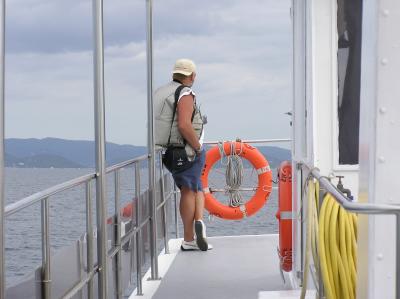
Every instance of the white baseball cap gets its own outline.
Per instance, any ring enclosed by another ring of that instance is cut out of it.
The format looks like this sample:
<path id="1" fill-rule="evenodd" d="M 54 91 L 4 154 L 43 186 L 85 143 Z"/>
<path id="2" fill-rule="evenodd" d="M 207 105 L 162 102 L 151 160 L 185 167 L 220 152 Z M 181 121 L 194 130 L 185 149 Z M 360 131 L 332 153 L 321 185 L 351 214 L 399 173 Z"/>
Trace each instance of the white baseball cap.
<path id="1" fill-rule="evenodd" d="M 178 73 L 188 76 L 192 74 L 194 72 L 196 72 L 196 67 L 193 61 L 188 59 L 178 59 L 175 63 L 172 74 Z"/>

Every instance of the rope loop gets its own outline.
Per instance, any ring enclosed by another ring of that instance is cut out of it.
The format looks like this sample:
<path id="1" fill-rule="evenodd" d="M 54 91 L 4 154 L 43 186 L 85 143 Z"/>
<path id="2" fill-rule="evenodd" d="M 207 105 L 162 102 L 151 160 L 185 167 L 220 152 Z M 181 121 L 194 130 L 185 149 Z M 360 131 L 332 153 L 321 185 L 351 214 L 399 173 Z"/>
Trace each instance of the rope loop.
<path id="1" fill-rule="evenodd" d="M 243 151 L 242 144 L 239 153 L 236 153 L 235 142 L 230 142 L 230 155 L 227 155 L 224 150 L 224 142 L 219 142 L 218 146 L 221 156 L 221 164 L 226 166 L 226 170 L 225 174 L 226 180 L 226 193 L 230 196 L 229 205 L 232 207 L 238 207 L 244 204 L 242 196 L 239 190 L 243 180 L 243 163 L 240 155 Z M 226 165 L 223 161 L 225 155 L 226 159 Z"/>

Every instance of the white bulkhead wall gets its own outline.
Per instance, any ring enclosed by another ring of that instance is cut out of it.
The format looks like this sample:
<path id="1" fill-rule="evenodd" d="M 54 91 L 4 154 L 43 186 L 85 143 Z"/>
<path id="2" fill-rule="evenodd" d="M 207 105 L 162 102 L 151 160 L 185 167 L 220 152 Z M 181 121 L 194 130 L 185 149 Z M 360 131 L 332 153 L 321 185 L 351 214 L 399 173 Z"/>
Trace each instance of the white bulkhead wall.
<path id="1" fill-rule="evenodd" d="M 360 202 L 400 204 L 397 179 L 399 175 L 400 161 L 400 34 L 400 0 L 365 0 L 363 4 L 363 30 L 362 59 L 360 137 Z M 358 247 L 358 298 L 398 298 L 400 294 L 395 294 L 396 280 L 396 262 L 396 224 L 394 216 L 382 215 L 378 216 L 360 217 Z"/>
<path id="2" fill-rule="evenodd" d="M 293 124 L 293 163 L 304 161 L 320 169 L 321 174 L 328 176 L 342 175 L 345 188 L 349 188 L 356 200 L 358 196 L 358 165 L 339 165 L 338 160 L 338 71 L 337 62 L 338 39 L 337 26 L 337 2 L 330 0 L 292 0 L 293 34 L 294 69 L 293 76 L 294 83 L 293 92 L 293 109 L 294 113 Z M 301 229 L 301 219 L 297 219 L 293 224 L 294 267 L 297 277 L 302 273 L 302 253 L 305 242 L 301 242 L 301 234 L 305 240 L 305 231 Z M 301 207 L 299 194 L 301 194 L 301 175 L 299 170 L 295 168 L 293 179 L 294 186 L 293 209 L 297 215 L 301 215 Z M 336 184 L 336 178 L 331 181 Z"/>
<path id="3" fill-rule="evenodd" d="M 293 78 L 294 82 L 293 93 L 293 155 L 292 159 L 294 164 L 303 161 L 318 167 L 324 176 L 339 175 L 344 176 L 343 182 L 344 186 L 352 191 L 353 196 L 357 199 L 358 195 L 358 165 L 338 165 L 338 80 L 337 53 L 338 48 L 337 17 L 337 2 L 330 0 L 292 0 L 293 34 L 293 51 L 294 55 L 293 66 Z M 301 220 L 297 219 L 293 224 L 294 267 L 297 277 L 302 273 L 302 253 L 305 242 L 301 242 L 301 234 L 305 240 L 305 231 L 301 230 Z M 293 179 L 294 186 L 293 209 L 297 215 L 301 215 L 301 207 L 299 195 L 301 191 L 301 172 L 295 168 Z M 336 177 L 332 182 L 337 183 Z"/>
<path id="4" fill-rule="evenodd" d="M 337 58 L 338 44 L 337 21 L 337 2 L 333 0 L 292 0 L 294 69 L 293 76 L 294 83 L 293 93 L 293 109 L 294 113 L 293 124 L 293 163 L 304 161 L 318 167 L 324 176 L 341 175 L 345 177 L 343 181 L 344 187 L 351 190 L 356 201 L 358 197 L 359 169 L 358 165 L 339 165 L 338 158 L 338 75 Z M 294 269 L 297 274 L 301 274 L 302 254 L 301 248 L 306 244 L 301 241 L 300 235 L 305 234 L 301 230 L 300 218 L 293 222 Z M 298 216 L 301 212 L 299 193 L 301 188 L 301 176 L 299 170 L 294 169 L 293 209 Z M 332 182 L 337 183 L 336 177 Z"/>
<path id="5" fill-rule="evenodd" d="M 329 0 L 309 0 L 308 13 L 311 18 L 312 26 L 306 26 L 308 34 L 306 56 L 312 63 L 307 63 L 306 74 L 311 77 L 312 85 L 306 93 L 307 107 L 307 157 L 326 175 L 345 175 L 344 185 L 351 190 L 356 199 L 362 202 L 379 203 L 400 203 L 400 198 L 397 194 L 397 180 L 400 164 L 400 84 L 400 0 L 363 0 L 363 36 L 360 132 L 360 181 L 358 166 L 338 165 L 338 136 L 337 107 L 338 103 L 337 64 L 337 2 Z M 396 225 L 394 216 L 382 215 L 384 216 L 361 216 L 359 227 L 358 258 L 358 283 L 357 298 L 395 298 L 396 259 L 395 254 L 396 242 L 395 237 Z"/>

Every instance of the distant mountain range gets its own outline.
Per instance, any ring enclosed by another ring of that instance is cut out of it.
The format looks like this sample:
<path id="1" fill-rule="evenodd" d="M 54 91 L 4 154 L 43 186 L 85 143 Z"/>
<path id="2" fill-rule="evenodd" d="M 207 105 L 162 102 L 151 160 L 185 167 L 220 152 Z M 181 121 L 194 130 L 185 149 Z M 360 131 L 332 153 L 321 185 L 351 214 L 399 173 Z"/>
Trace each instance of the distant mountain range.
<path id="1" fill-rule="evenodd" d="M 279 147 L 271 146 L 256 146 L 257 148 L 267 159 L 271 168 L 278 168 L 281 162 L 286 160 L 291 161 L 291 152 L 290 150 Z"/>
<path id="2" fill-rule="evenodd" d="M 29 167 L 45 168 L 49 167 L 60 168 L 93 168 L 95 164 L 95 146 L 94 141 L 68 140 L 55 138 L 33 139 L 17 139 L 11 138 L 5 140 L 6 166 L 11 167 Z M 111 165 L 120 162 L 145 154 L 147 150 L 145 146 L 120 145 L 108 142 L 106 145 L 106 155 L 107 165 Z"/>
<path id="3" fill-rule="evenodd" d="M 94 153 L 95 147 L 94 141 L 68 140 L 55 138 L 33 139 L 19 139 L 11 138 L 5 140 L 5 165 L 8 167 L 33 168 L 94 168 L 95 162 L 95 157 Z M 140 156 L 147 153 L 147 148 L 144 146 L 122 145 L 111 143 L 106 143 L 106 160 L 108 166 L 117 163 Z M 278 147 L 268 146 L 258 147 L 257 147 L 267 158 L 272 168 L 277 167 L 282 160 L 290 160 L 291 158 L 289 150 Z"/>

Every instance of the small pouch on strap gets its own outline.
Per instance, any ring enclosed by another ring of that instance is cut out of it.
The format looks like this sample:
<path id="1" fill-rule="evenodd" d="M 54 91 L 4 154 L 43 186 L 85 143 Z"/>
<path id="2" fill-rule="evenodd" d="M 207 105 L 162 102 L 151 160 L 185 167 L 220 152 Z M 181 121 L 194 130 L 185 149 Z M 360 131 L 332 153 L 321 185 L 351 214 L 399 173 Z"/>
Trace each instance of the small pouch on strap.
<path id="1" fill-rule="evenodd" d="M 162 161 L 166 168 L 173 174 L 181 172 L 191 167 L 193 162 L 189 160 L 185 149 L 185 145 L 169 145 L 166 150 L 162 157 Z"/>

